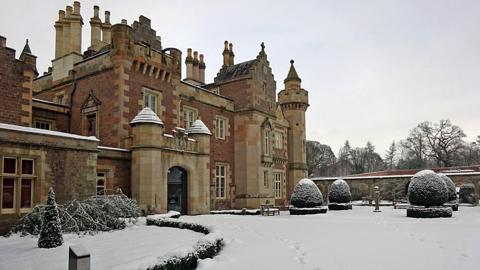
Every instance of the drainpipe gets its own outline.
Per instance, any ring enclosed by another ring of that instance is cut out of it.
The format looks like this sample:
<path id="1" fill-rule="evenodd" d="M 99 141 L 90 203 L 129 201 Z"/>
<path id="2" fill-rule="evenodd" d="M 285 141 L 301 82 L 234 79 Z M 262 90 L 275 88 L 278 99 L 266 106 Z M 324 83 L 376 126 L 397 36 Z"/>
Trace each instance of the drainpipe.
<path id="1" fill-rule="evenodd" d="M 68 133 L 71 133 L 72 115 L 73 105 L 73 98 L 76 91 L 77 85 L 76 79 L 75 70 L 72 70 L 73 83 L 72 84 L 72 90 L 70 96 L 70 109 L 68 115 Z"/>

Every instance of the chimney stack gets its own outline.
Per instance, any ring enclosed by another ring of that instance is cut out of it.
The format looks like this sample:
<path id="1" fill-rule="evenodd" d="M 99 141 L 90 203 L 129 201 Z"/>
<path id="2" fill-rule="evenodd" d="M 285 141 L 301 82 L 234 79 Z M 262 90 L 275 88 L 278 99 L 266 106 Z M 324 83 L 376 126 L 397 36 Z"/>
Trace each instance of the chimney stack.
<path id="1" fill-rule="evenodd" d="M 63 45 L 64 45 L 63 37 L 64 39 L 63 28 L 65 17 L 65 11 L 63 10 L 59 10 L 58 15 L 58 21 L 56 21 L 54 26 L 55 28 L 56 37 L 55 42 L 55 58 L 62 57 L 64 53 L 64 49 Z"/>
<path id="2" fill-rule="evenodd" d="M 199 79 L 199 65 L 198 52 L 196 51 L 194 51 L 193 56 L 193 79 L 196 81 L 200 80 Z"/>
<path id="3" fill-rule="evenodd" d="M 73 14 L 76 15 L 80 16 L 80 2 L 78 1 L 74 1 L 74 3 Z"/>
<path id="4" fill-rule="evenodd" d="M 187 50 L 187 55 L 185 60 L 186 68 L 186 79 L 193 79 L 193 63 L 192 50 L 193 49 L 189 48 Z"/>
<path id="5" fill-rule="evenodd" d="M 111 28 L 112 26 L 110 22 L 110 13 L 109 11 L 105 11 L 105 21 L 102 25 L 102 41 L 106 44 L 110 44 L 111 42 Z"/>
<path id="6" fill-rule="evenodd" d="M 230 59 L 229 61 L 230 55 L 230 53 L 228 47 L 228 41 L 225 41 L 224 44 L 224 49 L 222 53 L 223 57 L 223 66 L 221 67 L 226 67 L 230 65 Z"/>
<path id="7" fill-rule="evenodd" d="M 6 47 L 6 37 L 0 36 L 0 48 L 2 48 Z"/>
<path id="8" fill-rule="evenodd" d="M 204 56 L 205 55 L 201 54 L 199 56 L 199 76 L 198 80 L 203 84 L 205 84 L 205 73 L 206 65 L 204 61 Z"/>
<path id="9" fill-rule="evenodd" d="M 91 31 L 91 45 L 90 49 L 97 51 L 100 49 L 101 45 L 101 34 L 102 23 L 99 17 L 99 6 L 94 5 L 94 14 L 92 18 L 90 19 Z"/>
<path id="10" fill-rule="evenodd" d="M 66 14 L 62 22 L 63 27 L 62 32 L 62 37 L 63 35 L 61 54 L 59 54 L 59 57 L 69 54 L 73 52 L 80 54 L 82 54 L 81 46 L 82 34 L 81 32 L 83 23 L 82 18 L 80 14 L 80 3 L 77 1 L 74 2 L 74 7 L 70 6 L 66 6 Z M 59 12 L 59 21 L 63 15 Z"/>
<path id="11" fill-rule="evenodd" d="M 235 54 L 233 52 L 233 45 L 231 42 L 229 45 L 229 53 L 230 59 L 229 57 L 230 64 L 228 65 L 234 65 L 234 58 Z"/>

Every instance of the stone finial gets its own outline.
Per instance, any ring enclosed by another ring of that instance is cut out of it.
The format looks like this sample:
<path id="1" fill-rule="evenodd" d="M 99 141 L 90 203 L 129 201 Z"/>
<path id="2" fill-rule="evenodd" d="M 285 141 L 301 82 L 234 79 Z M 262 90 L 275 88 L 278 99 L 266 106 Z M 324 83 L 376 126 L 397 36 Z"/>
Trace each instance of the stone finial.
<path id="1" fill-rule="evenodd" d="M 265 50 L 265 45 L 263 41 L 260 46 L 261 46 L 261 51 L 264 52 Z"/>

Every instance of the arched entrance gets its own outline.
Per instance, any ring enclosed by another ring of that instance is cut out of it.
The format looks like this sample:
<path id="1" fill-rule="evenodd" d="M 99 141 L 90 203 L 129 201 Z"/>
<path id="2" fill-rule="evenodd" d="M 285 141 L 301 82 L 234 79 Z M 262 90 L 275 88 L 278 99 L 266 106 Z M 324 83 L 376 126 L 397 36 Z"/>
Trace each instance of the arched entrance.
<path id="1" fill-rule="evenodd" d="M 180 212 L 183 215 L 187 214 L 187 172 L 182 168 L 177 166 L 173 166 L 168 170 L 167 179 L 168 184 L 167 191 L 168 196 L 167 205 L 167 209 Z"/>

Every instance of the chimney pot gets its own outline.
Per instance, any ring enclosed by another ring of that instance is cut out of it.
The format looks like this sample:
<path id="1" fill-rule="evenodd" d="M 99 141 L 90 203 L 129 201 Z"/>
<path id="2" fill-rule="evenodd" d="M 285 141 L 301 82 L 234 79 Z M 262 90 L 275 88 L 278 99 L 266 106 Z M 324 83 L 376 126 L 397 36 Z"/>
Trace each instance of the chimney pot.
<path id="1" fill-rule="evenodd" d="M 78 15 L 80 15 L 80 2 L 78 1 L 74 1 L 74 5 L 73 14 Z"/>
<path id="2" fill-rule="evenodd" d="M 121 22 L 121 24 L 126 24 L 124 25 L 128 24 L 126 19 L 122 19 Z"/>
<path id="3" fill-rule="evenodd" d="M 59 16 L 59 21 L 62 21 L 65 17 L 65 11 L 63 10 L 59 10 L 58 14 Z"/>
<path id="4" fill-rule="evenodd" d="M 66 17 L 69 18 L 72 14 L 72 6 L 66 6 Z"/>
<path id="5" fill-rule="evenodd" d="M 110 11 L 105 11 L 105 23 L 110 23 Z"/>
<path id="6" fill-rule="evenodd" d="M 0 36 L 0 48 L 2 48 L 6 47 L 6 37 Z"/>
<path id="7" fill-rule="evenodd" d="M 95 5 L 94 8 L 94 18 L 99 18 L 99 6 Z"/>

